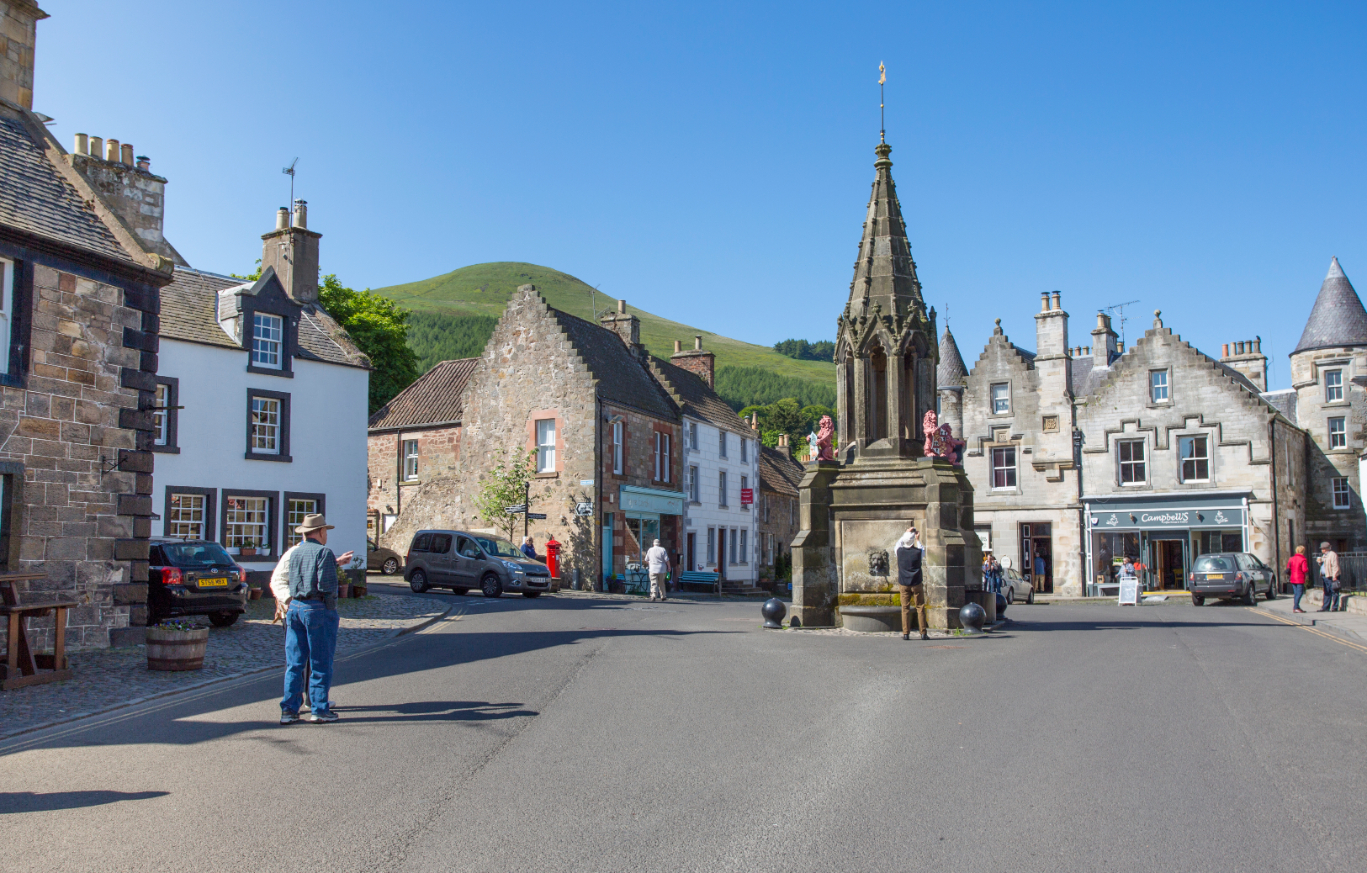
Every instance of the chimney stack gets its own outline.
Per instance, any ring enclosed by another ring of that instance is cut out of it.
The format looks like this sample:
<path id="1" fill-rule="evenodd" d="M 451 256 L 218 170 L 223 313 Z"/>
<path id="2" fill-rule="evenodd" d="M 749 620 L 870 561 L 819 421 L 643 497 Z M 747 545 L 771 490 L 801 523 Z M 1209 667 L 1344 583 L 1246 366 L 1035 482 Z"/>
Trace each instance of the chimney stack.
<path id="1" fill-rule="evenodd" d="M 100 194 L 101 198 L 147 251 L 167 258 L 181 266 L 187 263 L 163 236 L 166 179 L 150 173 L 150 160 L 146 155 L 134 157 L 134 146 L 112 139 L 76 134 L 73 151 L 63 158 Z"/>
<path id="2" fill-rule="evenodd" d="M 1097 312 L 1097 324 L 1091 333 L 1093 338 L 1094 360 L 1093 365 L 1097 367 L 1107 367 L 1119 352 L 1118 336 L 1112 328 L 1110 316 L 1102 312 Z"/>
<path id="3" fill-rule="evenodd" d="M 676 351 L 671 357 L 670 362 L 681 368 L 689 371 L 700 377 L 710 387 L 714 387 L 715 379 L 715 358 L 714 354 L 702 348 L 702 335 L 695 335 L 695 348 L 685 351 Z"/>
<path id="4" fill-rule="evenodd" d="M 643 352 L 640 342 L 640 321 L 636 316 L 627 313 L 625 299 L 618 299 L 616 311 L 605 312 L 600 318 L 601 325 L 606 329 L 618 334 L 626 345 L 635 352 L 639 353 Z"/>
<path id="5" fill-rule="evenodd" d="M 317 304 L 318 297 L 319 241 L 322 235 L 307 229 L 307 202 L 299 198 L 294 203 L 293 222 L 289 227 L 280 228 L 282 221 L 288 218 L 283 209 L 277 211 L 276 229 L 262 236 L 263 242 L 262 269 L 273 268 L 287 294 L 296 302 L 302 304 Z"/>
<path id="6" fill-rule="evenodd" d="M 1238 341 L 1222 344 L 1221 363 L 1240 373 L 1253 383 L 1259 392 L 1267 392 L 1267 358 L 1261 351 L 1261 339 L 1258 337 L 1251 341 Z"/>
<path id="7" fill-rule="evenodd" d="M 1068 314 L 1062 310 L 1059 292 L 1054 292 L 1051 305 L 1050 295 L 1046 293 L 1042 295 L 1043 310 L 1035 316 L 1037 325 L 1037 357 L 1043 359 L 1067 357 L 1068 351 Z"/>
<path id="8" fill-rule="evenodd" d="M 36 39 L 36 22 L 49 17 L 31 0 L 9 0 L 0 6 L 0 97 L 29 110 L 33 110 L 34 66 Z"/>
<path id="9" fill-rule="evenodd" d="M 786 450 L 789 446 L 789 442 L 787 433 L 780 433 L 778 439 L 778 447 Z"/>

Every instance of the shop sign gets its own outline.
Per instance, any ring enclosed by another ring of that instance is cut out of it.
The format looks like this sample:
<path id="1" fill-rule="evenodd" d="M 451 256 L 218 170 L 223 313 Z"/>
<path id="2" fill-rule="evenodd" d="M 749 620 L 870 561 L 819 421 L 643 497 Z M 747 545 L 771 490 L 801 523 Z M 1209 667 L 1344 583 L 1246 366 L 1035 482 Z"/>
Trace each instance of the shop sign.
<path id="1" fill-rule="evenodd" d="M 1205 507 L 1198 509 L 1133 508 L 1090 512 L 1090 522 L 1093 530 L 1221 528 L 1239 528 L 1244 525 L 1243 510 L 1239 508 L 1213 508 Z"/>
<path id="2" fill-rule="evenodd" d="M 747 507 L 753 503 L 753 488 L 741 488 L 741 498 L 742 508 Z"/>
<path id="3" fill-rule="evenodd" d="M 665 515 L 683 515 L 683 493 L 656 489 L 650 489 L 631 486 L 622 486 L 620 492 L 620 504 L 623 511 L 653 513 Z"/>

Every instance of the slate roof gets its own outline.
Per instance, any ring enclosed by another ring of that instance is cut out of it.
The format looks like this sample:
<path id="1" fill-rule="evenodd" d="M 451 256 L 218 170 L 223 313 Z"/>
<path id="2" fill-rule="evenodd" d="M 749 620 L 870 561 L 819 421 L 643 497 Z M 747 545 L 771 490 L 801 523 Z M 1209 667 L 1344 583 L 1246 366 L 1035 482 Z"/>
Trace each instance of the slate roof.
<path id="1" fill-rule="evenodd" d="M 1261 395 L 1262 399 L 1277 410 L 1293 424 L 1298 424 L 1297 414 L 1298 410 L 1298 394 L 1295 389 L 1283 389 L 1272 392 L 1266 392 Z"/>
<path id="2" fill-rule="evenodd" d="M 761 485 L 762 489 L 794 496 L 799 495 L 799 485 L 806 469 L 803 465 L 790 457 L 786 450 L 763 446 L 760 453 L 759 464 Z"/>
<path id="3" fill-rule="evenodd" d="M 23 117 L 9 106 L 0 105 L 0 223 L 60 243 L 124 262 L 136 261 L 120 244 L 109 228 L 85 202 L 82 196 L 49 160 L 44 144 L 37 140 Z"/>
<path id="4" fill-rule="evenodd" d="M 1335 257 L 1323 282 L 1299 342 L 1291 354 L 1323 348 L 1367 345 L 1367 311 Z"/>
<path id="5" fill-rule="evenodd" d="M 567 337 L 598 382 L 597 390 L 601 399 L 621 404 L 661 419 L 676 419 L 678 415 L 673 403 L 664 390 L 616 333 L 567 313 L 548 307 L 551 314 L 560 324 Z"/>
<path id="6" fill-rule="evenodd" d="M 947 325 L 939 343 L 939 362 L 937 370 L 937 387 L 962 387 L 968 372 L 955 340 Z"/>
<path id="7" fill-rule="evenodd" d="M 719 428 L 748 436 L 753 436 L 753 429 L 698 375 L 659 358 L 650 358 L 653 372 L 681 409 L 681 414 L 700 420 Z"/>
<path id="8" fill-rule="evenodd" d="M 481 358 L 467 358 L 440 362 L 371 416 L 368 426 L 372 431 L 377 430 L 453 424 L 461 421 L 464 404 L 464 391 Z"/>
<path id="9" fill-rule="evenodd" d="M 160 333 L 162 337 L 233 349 L 242 349 L 243 345 L 222 329 L 217 318 L 218 291 L 252 284 L 242 279 L 176 266 L 172 283 L 161 289 L 161 314 Z M 301 312 L 298 335 L 297 359 L 369 368 L 369 362 L 340 325 L 325 310 L 315 305 L 305 305 Z"/>

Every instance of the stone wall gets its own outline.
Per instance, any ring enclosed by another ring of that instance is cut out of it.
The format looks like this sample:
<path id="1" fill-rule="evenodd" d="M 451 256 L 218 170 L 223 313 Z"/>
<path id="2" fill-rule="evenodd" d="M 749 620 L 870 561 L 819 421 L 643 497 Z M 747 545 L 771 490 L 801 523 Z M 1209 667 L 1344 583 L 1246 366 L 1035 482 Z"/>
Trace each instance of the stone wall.
<path id="1" fill-rule="evenodd" d="M 762 489 L 760 495 L 758 530 L 761 536 L 766 539 L 772 538 L 771 555 L 773 559 L 768 564 L 764 563 L 765 555 L 761 552 L 761 565 L 772 568 L 780 554 L 789 554 L 792 544 L 800 529 L 799 501 L 797 495 Z"/>
<path id="2" fill-rule="evenodd" d="M 99 157 L 72 153 L 65 157 L 102 197 L 104 201 L 137 239 L 145 250 L 156 253 L 181 264 L 186 263 L 164 237 L 163 231 L 166 179 L 120 161 L 109 161 Z"/>
<path id="3" fill-rule="evenodd" d="M 661 420 L 621 405 L 604 401 L 602 405 L 605 418 L 622 417 L 624 426 L 624 454 L 622 475 L 614 473 L 610 429 L 605 422 L 602 431 L 603 447 L 601 464 L 602 500 L 601 513 L 613 513 L 613 574 L 624 574 L 627 561 L 637 562 L 641 559 L 640 549 L 629 533 L 620 505 L 620 489 L 623 485 L 677 491 L 683 490 L 680 466 L 680 427 L 675 423 Z M 669 482 L 654 480 L 654 434 L 658 431 L 670 434 L 670 465 Z M 680 555 L 682 547 L 677 521 L 668 523 L 662 519 L 660 540 L 672 556 Z M 652 543 L 645 542 L 642 548 L 649 549 Z"/>
<path id="4" fill-rule="evenodd" d="M 1367 447 L 1367 347 L 1322 349 L 1295 354 L 1291 358 L 1292 387 L 1297 391 L 1297 422 L 1314 441 L 1307 444 L 1308 477 L 1305 490 L 1308 536 L 1314 552 L 1321 540 L 1328 540 L 1343 551 L 1367 550 L 1367 516 L 1364 512 L 1358 459 Z M 1342 371 L 1344 400 L 1332 403 L 1326 401 L 1323 370 L 1338 369 Z M 1346 447 L 1329 449 L 1329 418 L 1346 417 Z M 1349 509 L 1334 509 L 1331 479 L 1347 478 L 1350 491 Z"/>
<path id="5" fill-rule="evenodd" d="M 402 514 L 404 500 L 415 494 L 425 479 L 448 477 L 455 473 L 460 454 L 461 425 L 445 427 L 370 434 L 368 438 L 368 514 L 372 520 L 388 514 Z M 418 440 L 418 480 L 408 482 L 401 481 L 402 469 L 401 449 L 403 441 Z M 385 546 L 401 551 L 407 549 L 408 542 L 397 543 L 383 536 Z"/>
<path id="6" fill-rule="evenodd" d="M 28 0 L 0 0 L 0 99 L 8 100 L 27 109 L 33 109 L 34 65 L 34 52 L 36 41 L 36 21 L 47 17 L 36 5 Z"/>

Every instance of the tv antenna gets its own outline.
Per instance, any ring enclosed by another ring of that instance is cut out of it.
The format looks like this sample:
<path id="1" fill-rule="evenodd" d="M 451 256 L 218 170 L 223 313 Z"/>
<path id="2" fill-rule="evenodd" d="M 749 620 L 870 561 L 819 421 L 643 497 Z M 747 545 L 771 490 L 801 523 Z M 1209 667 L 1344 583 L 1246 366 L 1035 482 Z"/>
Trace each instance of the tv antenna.
<path id="1" fill-rule="evenodd" d="M 288 167 L 282 169 L 282 173 L 289 175 L 291 179 L 290 186 L 290 203 L 291 209 L 293 209 L 294 199 L 294 193 L 295 169 L 299 158 L 297 156 Z"/>
<path id="2" fill-rule="evenodd" d="M 598 317 L 596 311 L 596 293 L 600 293 L 600 285 L 594 286 L 593 287 L 590 293 L 591 299 L 591 303 L 594 319 L 594 323 L 598 324 Z"/>
<path id="3" fill-rule="evenodd" d="M 1119 333 L 1121 342 L 1124 343 L 1125 337 L 1124 328 L 1127 318 L 1124 312 L 1125 307 L 1139 303 L 1139 300 L 1131 300 L 1106 307 L 1100 310 L 1114 316 L 1119 323 L 1120 327 Z"/>

